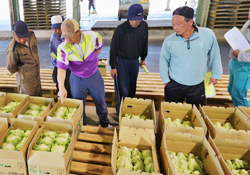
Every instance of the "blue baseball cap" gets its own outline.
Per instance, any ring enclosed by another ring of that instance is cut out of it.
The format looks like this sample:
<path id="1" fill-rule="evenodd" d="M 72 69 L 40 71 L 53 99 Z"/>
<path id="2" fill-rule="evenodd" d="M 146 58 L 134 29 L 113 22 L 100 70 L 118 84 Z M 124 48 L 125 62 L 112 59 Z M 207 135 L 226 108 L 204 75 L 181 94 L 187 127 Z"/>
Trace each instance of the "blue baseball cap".
<path id="1" fill-rule="evenodd" d="M 20 20 L 21 21 L 18 21 L 14 23 L 12 28 L 15 33 L 16 34 L 18 38 L 23 38 L 30 37 L 30 33 L 27 25 L 25 22 Z"/>
<path id="2" fill-rule="evenodd" d="M 143 19 L 143 9 L 142 5 L 138 4 L 134 4 L 130 6 L 128 10 L 128 19 L 131 21 L 142 21 Z"/>
<path id="3" fill-rule="evenodd" d="M 61 15 L 55 15 L 51 17 L 51 29 L 57 28 L 61 28 L 61 25 L 64 20 L 64 17 Z"/>

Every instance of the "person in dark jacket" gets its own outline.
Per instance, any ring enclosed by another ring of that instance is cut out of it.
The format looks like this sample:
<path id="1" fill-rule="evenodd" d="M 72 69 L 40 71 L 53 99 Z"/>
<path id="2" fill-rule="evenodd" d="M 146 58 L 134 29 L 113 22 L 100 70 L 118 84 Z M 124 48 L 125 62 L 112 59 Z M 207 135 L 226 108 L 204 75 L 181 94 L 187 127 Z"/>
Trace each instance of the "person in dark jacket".
<path id="1" fill-rule="evenodd" d="M 32 30 L 29 30 L 27 24 L 23 21 L 18 21 L 13 24 L 13 38 L 7 48 L 6 53 L 6 62 L 7 68 L 10 73 L 16 73 L 16 79 L 18 90 L 20 94 L 26 94 L 32 96 L 42 96 L 42 92 L 40 76 L 40 66 L 38 53 L 37 42 L 36 36 Z"/>
<path id="2" fill-rule="evenodd" d="M 145 59 L 148 53 L 148 27 L 147 23 L 143 21 L 143 7 L 139 4 L 134 4 L 129 7 L 128 12 L 128 20 L 117 27 L 114 32 L 111 43 L 110 50 L 110 58 L 109 62 L 111 67 L 111 75 L 115 82 L 115 86 L 117 105 L 116 109 L 119 114 L 119 106 L 121 98 L 130 97 L 134 97 L 136 90 L 136 84 L 139 70 L 139 66 L 145 65 Z M 141 61 L 140 64 L 138 58 L 140 57 Z"/>

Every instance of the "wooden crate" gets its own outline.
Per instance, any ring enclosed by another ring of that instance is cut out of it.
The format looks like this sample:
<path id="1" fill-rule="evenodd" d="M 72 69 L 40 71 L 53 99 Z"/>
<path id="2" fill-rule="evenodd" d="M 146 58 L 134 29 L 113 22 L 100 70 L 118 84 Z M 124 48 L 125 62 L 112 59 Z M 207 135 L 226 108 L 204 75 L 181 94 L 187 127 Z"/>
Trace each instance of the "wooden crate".
<path id="1" fill-rule="evenodd" d="M 81 131 L 80 135 L 79 133 L 78 141 L 76 141 L 75 147 L 73 153 L 73 161 L 71 165 L 71 172 L 70 170 L 71 175 L 77 174 L 98 175 L 112 175 L 111 162 L 111 153 L 114 130 L 112 130 L 105 128 L 94 126 L 82 126 Z"/>
<path id="2" fill-rule="evenodd" d="M 211 28 L 231 28 L 235 26 L 241 28 L 248 19 L 249 10 L 250 6 L 250 1 L 246 0 L 241 1 L 239 0 L 212 0 L 210 6 L 210 8 L 208 18 L 207 26 Z"/>

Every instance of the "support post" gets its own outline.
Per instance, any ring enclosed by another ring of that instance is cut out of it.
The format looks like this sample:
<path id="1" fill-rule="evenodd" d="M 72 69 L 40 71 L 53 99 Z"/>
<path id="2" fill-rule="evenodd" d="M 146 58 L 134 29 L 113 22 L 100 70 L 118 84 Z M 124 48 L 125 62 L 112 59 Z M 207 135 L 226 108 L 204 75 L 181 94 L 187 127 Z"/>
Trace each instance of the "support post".
<path id="1" fill-rule="evenodd" d="M 75 19 L 79 24 L 80 26 L 80 5 L 79 0 L 73 0 L 73 19 Z"/>
<path id="2" fill-rule="evenodd" d="M 20 16 L 19 5 L 19 0 L 9 0 L 10 16 L 11 22 L 11 26 L 16 22 L 20 20 Z"/>
<path id="3" fill-rule="evenodd" d="M 209 12 L 210 2 L 212 0 L 199 0 L 196 14 L 196 19 L 195 21 L 198 26 L 202 27 L 206 27 L 207 25 L 207 20 Z"/>
<path id="4" fill-rule="evenodd" d="M 167 5 L 165 11 L 171 11 L 170 6 L 170 0 L 167 0 Z"/>

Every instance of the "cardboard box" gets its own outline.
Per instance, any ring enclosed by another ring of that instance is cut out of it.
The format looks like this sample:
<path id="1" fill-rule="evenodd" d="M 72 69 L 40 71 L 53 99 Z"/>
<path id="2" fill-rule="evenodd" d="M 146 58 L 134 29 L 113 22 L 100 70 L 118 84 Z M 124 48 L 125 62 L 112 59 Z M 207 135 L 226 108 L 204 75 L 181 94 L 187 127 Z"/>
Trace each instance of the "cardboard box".
<path id="1" fill-rule="evenodd" d="M 150 144 L 152 141 L 152 145 L 155 146 L 156 146 L 156 140 L 154 131 L 151 129 L 147 129 L 131 127 L 121 126 L 119 129 L 119 139 L 122 140 L 128 140 L 132 138 L 134 139 L 142 137 Z"/>
<path id="2" fill-rule="evenodd" d="M 197 109 L 195 105 L 194 104 L 193 108 L 191 104 L 176 103 L 172 102 L 171 103 L 167 102 L 161 102 L 161 105 L 159 115 L 159 138 L 162 139 L 164 131 L 169 132 L 174 132 L 189 133 L 193 135 L 205 136 L 207 132 L 207 128 L 202 116 L 198 109 Z M 178 119 L 187 121 L 191 121 L 193 127 L 188 127 L 171 125 L 167 125 L 165 118 L 166 120 L 169 116 L 173 122 L 173 120 Z"/>
<path id="3" fill-rule="evenodd" d="M 237 158 L 238 159 L 247 160 L 250 164 L 250 142 L 245 140 L 239 140 L 221 139 L 217 139 L 219 138 L 212 139 L 212 137 L 209 137 L 209 142 L 211 146 L 212 146 L 216 153 L 219 157 L 219 160 L 223 169 L 226 175 L 227 174 L 233 174 L 229 167 L 227 165 L 224 160 L 228 160 L 226 159 L 232 160 Z"/>
<path id="4" fill-rule="evenodd" d="M 133 171 L 128 173 L 128 168 L 126 171 L 126 168 L 120 168 L 116 173 L 117 150 L 118 151 L 119 146 L 125 146 L 129 148 L 137 148 L 140 150 L 152 150 L 152 151 L 154 166 L 155 173 L 153 173 L 151 174 L 160 175 L 160 173 L 156 149 L 152 144 L 148 142 L 144 139 L 147 136 L 139 137 L 132 137 L 128 140 L 129 139 L 120 140 L 120 139 L 118 140 L 117 134 L 115 128 L 114 134 L 112 148 L 111 160 L 111 164 L 113 175 L 124 175 L 125 173 L 131 175 L 135 175 L 139 172 L 135 172 Z M 149 175 L 149 173 L 147 173 L 143 172 L 138 174 L 141 174 Z M 121 137 L 120 134 L 119 137 Z"/>
<path id="5" fill-rule="evenodd" d="M 155 125 L 156 127 L 157 123 L 155 115 L 155 107 L 154 102 L 155 101 L 146 99 L 138 98 L 132 98 L 126 97 L 125 99 L 121 101 L 119 117 L 119 126 L 125 126 L 138 128 L 151 129 L 155 130 Z M 141 115 L 143 114 L 151 117 L 151 119 L 150 120 L 138 119 L 131 119 L 123 117 L 122 116 L 123 114 L 127 114 L 125 113 L 130 113 L 134 115 Z"/>
<path id="6" fill-rule="evenodd" d="M 9 130 L 14 129 L 20 128 L 21 129 L 27 129 L 31 130 L 31 132 L 29 136 L 27 138 L 22 146 L 19 151 L 15 151 L 7 150 L 0 149 L 0 167 L 2 167 L 0 170 L 0 175 L 1 173 L 6 174 L 20 174 L 27 175 L 28 173 L 27 174 L 26 158 L 28 146 L 39 127 L 38 126 L 37 122 L 33 121 L 25 120 L 16 120 L 10 127 L 7 132 L 6 131 L 3 137 L 0 141 L 0 144 L 1 146 L 4 141 L 4 137 L 8 134 Z"/>
<path id="7" fill-rule="evenodd" d="M 67 124 L 61 123 L 44 123 L 40 129 L 37 132 L 29 146 L 28 151 L 28 169 L 29 175 L 45 174 L 58 175 L 58 174 L 63 175 L 68 175 L 70 171 L 70 168 L 73 156 L 73 141 L 74 135 L 72 126 Z M 71 132 L 72 134 L 71 140 L 65 153 L 58 153 L 39 151 L 32 150 L 32 149 L 34 145 L 40 137 L 40 135 L 46 130 L 61 132 Z"/>
<path id="8" fill-rule="evenodd" d="M 76 133 L 77 127 L 79 123 L 80 119 L 83 115 L 83 102 L 84 101 L 75 99 L 67 98 L 65 99 L 64 100 L 62 105 L 60 98 L 59 100 L 58 98 L 58 103 L 47 113 L 46 122 L 61 123 L 69 124 L 69 125 L 73 126 L 74 133 Z M 62 119 L 51 117 L 54 112 L 55 112 L 58 107 L 63 107 L 61 106 L 70 107 L 78 108 L 75 114 L 72 119 L 66 120 L 68 119 Z"/>
<path id="9" fill-rule="evenodd" d="M 24 94 L 15 94 L 9 93 L 7 94 L 1 98 L 0 99 L 0 108 L 4 106 L 9 102 L 14 101 L 20 102 L 20 104 L 10 113 L 6 113 L 0 112 L 0 117 L 3 117 L 8 119 L 8 123 L 10 123 L 10 118 L 16 118 L 18 112 L 24 105 L 29 99 L 29 96 Z"/>
<path id="10" fill-rule="evenodd" d="M 7 118 L 1 118 L 0 116 L 0 138 L 1 140 L 3 136 L 8 129 L 8 123 Z"/>
<path id="11" fill-rule="evenodd" d="M 99 59 L 98 68 L 101 74 L 102 75 L 106 75 L 107 73 L 107 59 Z"/>
<path id="12" fill-rule="evenodd" d="M 194 155 L 199 156 L 203 163 L 204 167 L 206 173 L 212 175 L 224 175 L 224 173 L 219 161 L 219 160 L 216 154 L 212 148 L 209 144 L 205 137 L 198 136 L 196 135 L 192 135 L 188 133 L 179 133 L 181 132 L 174 133 L 164 132 L 164 136 L 162 140 L 160 151 L 160 152 L 162 159 L 164 171 L 164 174 L 173 175 L 186 175 L 186 173 L 176 172 L 174 168 L 174 166 L 170 157 L 168 153 L 168 151 L 178 152 L 182 152 L 185 154 L 193 153 Z"/>
<path id="13" fill-rule="evenodd" d="M 53 98 L 37 97 L 30 97 L 30 98 L 24 105 L 17 114 L 17 118 L 20 119 L 25 119 L 34 121 L 38 121 L 37 122 L 40 127 L 44 123 L 46 116 L 46 115 L 52 108 L 56 103 Z M 44 111 L 40 116 L 36 117 L 25 115 L 23 114 L 27 111 L 28 107 L 32 104 L 34 104 L 42 106 L 43 105 L 48 107 L 44 110 Z"/>
<path id="14" fill-rule="evenodd" d="M 6 95 L 6 92 L 0 92 L 0 98 Z"/>
<path id="15" fill-rule="evenodd" d="M 207 106 L 202 106 L 204 107 L 200 107 L 201 114 L 203 115 L 204 119 L 209 130 L 212 138 L 219 138 L 223 139 L 228 138 L 234 140 L 239 140 L 243 139 L 244 136 L 246 136 L 250 139 L 250 128 L 250 123 L 244 113 L 238 108 L 232 108 L 228 107 L 228 108 L 223 107 Z M 232 129 L 228 130 L 224 128 L 222 128 L 216 129 L 216 128 L 214 124 L 215 122 L 219 122 L 222 124 L 226 122 L 230 122 L 232 124 L 235 129 Z"/>

